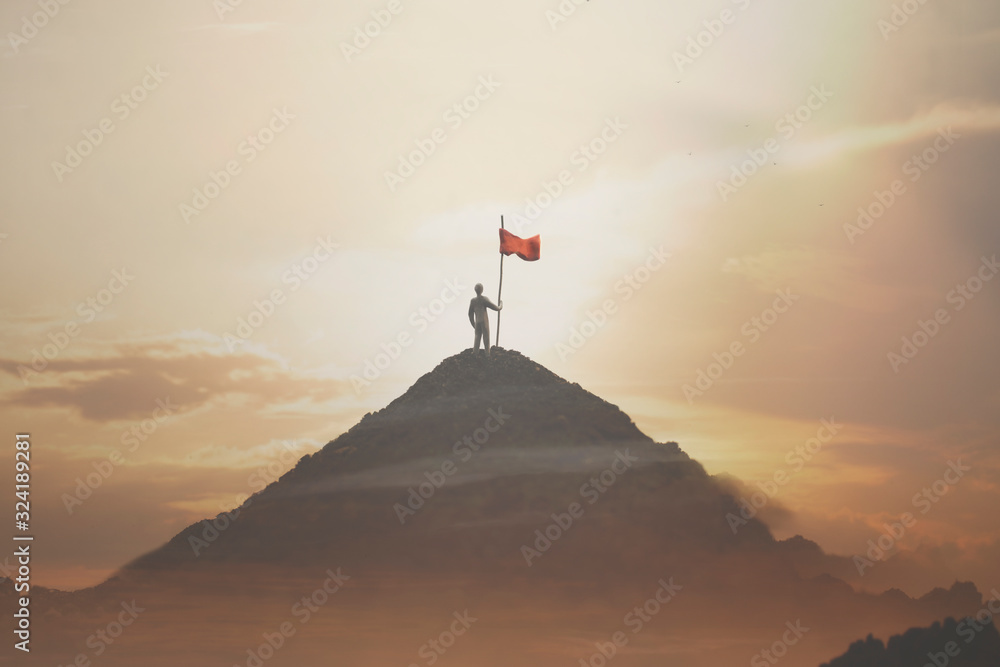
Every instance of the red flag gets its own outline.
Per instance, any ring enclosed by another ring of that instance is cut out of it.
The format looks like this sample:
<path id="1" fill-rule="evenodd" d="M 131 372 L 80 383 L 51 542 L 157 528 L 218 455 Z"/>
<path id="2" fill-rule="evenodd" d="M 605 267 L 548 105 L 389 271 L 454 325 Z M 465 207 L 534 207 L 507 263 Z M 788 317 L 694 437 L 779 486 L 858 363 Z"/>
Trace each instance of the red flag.
<path id="1" fill-rule="evenodd" d="M 537 261 L 540 257 L 540 237 L 539 235 L 526 239 L 522 239 L 500 228 L 500 252 L 505 255 L 515 254 L 524 260 L 529 261 Z"/>

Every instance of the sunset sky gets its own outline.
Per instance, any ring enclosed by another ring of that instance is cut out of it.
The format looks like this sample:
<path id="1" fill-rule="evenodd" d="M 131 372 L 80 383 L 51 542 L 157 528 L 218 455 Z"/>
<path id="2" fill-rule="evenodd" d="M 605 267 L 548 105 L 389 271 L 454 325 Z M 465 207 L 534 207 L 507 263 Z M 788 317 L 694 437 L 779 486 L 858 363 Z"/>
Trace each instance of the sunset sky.
<path id="1" fill-rule="evenodd" d="M 356 3 L 75 0 L 31 30 L 39 3 L 19 0 L 0 4 L 0 258 L 0 419 L 10 443 L 18 431 L 32 433 L 36 583 L 68 589 L 93 585 L 194 521 L 218 514 L 398 395 L 443 359 L 473 344 L 466 306 L 478 281 L 496 301 L 499 216 L 519 236 L 542 235 L 541 261 L 505 260 L 501 342 L 624 409 L 654 440 L 674 441 L 711 471 L 748 486 L 796 468 L 785 459 L 832 418 L 841 429 L 780 488 L 763 515 L 780 538 L 801 534 L 834 554 L 856 555 L 905 511 L 918 519 L 897 545 L 925 566 L 905 587 L 911 595 L 970 578 L 984 591 L 1000 585 L 1000 353 L 1000 234 L 997 171 L 1000 149 L 1000 7 L 990 0 L 926 3 L 904 21 L 888 0 L 584 3 L 516 0 L 482 4 L 441 0 Z M 89 497 L 67 509 L 67 497 L 117 449 L 124 459 Z M 970 469 L 923 513 L 914 499 L 958 462 Z"/>

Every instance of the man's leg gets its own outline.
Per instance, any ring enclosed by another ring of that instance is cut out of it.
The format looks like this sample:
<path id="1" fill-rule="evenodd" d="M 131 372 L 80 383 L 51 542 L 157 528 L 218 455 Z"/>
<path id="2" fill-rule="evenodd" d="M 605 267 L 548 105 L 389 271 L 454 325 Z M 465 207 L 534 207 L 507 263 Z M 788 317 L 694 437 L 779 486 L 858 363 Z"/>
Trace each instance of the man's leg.
<path id="1" fill-rule="evenodd" d="M 478 351 L 480 344 L 482 333 L 481 325 L 477 323 L 475 326 L 475 336 L 474 349 L 473 347 L 474 353 Z"/>
<path id="2" fill-rule="evenodd" d="M 491 356 L 490 355 L 490 332 L 488 319 L 483 322 L 483 328 L 484 348 L 486 352 L 487 357 Z"/>

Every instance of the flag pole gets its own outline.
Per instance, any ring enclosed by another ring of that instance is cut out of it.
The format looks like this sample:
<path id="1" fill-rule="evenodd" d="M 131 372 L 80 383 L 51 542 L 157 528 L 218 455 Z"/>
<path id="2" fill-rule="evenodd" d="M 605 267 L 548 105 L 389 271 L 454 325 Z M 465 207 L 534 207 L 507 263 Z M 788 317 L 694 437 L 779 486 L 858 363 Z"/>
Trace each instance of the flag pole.
<path id="1" fill-rule="evenodd" d="M 501 251 L 500 256 L 500 274 L 498 292 L 498 308 L 502 300 L 503 265 L 504 255 Z M 495 346 L 499 346 L 500 324 L 500 319 L 503 312 L 498 310 L 497 317 L 497 331 L 496 335 Z M 503 215 L 501 215 L 501 229 L 504 229 Z"/>

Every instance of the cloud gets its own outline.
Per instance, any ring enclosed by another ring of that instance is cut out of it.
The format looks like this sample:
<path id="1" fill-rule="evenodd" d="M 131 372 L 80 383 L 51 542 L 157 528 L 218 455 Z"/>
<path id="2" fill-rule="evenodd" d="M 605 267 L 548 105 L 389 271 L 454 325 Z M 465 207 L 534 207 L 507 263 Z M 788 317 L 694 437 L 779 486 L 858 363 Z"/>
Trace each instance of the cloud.
<path id="1" fill-rule="evenodd" d="M 344 382 L 328 378 L 308 376 L 290 369 L 279 359 L 255 350 L 228 355 L 215 347 L 197 349 L 199 338 L 187 336 L 172 340 L 168 338 L 133 344 L 117 344 L 110 351 L 87 358 L 59 359 L 51 361 L 39 378 L 45 384 L 11 392 L 2 400 L 5 405 L 33 408 L 73 408 L 85 419 L 103 422 L 147 417 L 160 401 L 167 402 L 181 412 L 187 412 L 217 402 L 233 402 L 256 407 L 300 401 L 315 402 L 329 401 L 346 393 Z M 20 361 L 0 358 L 0 371 L 19 377 Z"/>
<path id="2" fill-rule="evenodd" d="M 216 30 L 226 32 L 248 34 L 253 34 L 270 31 L 279 28 L 284 27 L 285 23 L 273 22 L 220 23 L 205 24 L 188 28 L 184 30 L 190 32 L 197 31 Z"/>
<path id="3" fill-rule="evenodd" d="M 854 310 L 874 312 L 887 312 L 906 291 L 898 287 L 876 284 L 871 276 L 867 275 L 864 260 L 857 258 L 802 246 L 778 246 L 772 245 L 759 253 L 727 258 L 722 267 L 724 273 L 745 276 L 758 291 L 769 293 L 785 288 L 794 281 L 796 293 L 820 298 Z"/>
<path id="4" fill-rule="evenodd" d="M 185 465 L 192 466 L 238 470 L 271 465 L 276 461 L 296 461 L 304 455 L 314 453 L 322 448 L 323 444 L 313 439 L 300 439 L 296 440 L 274 440 L 246 449 L 213 445 L 203 447 L 187 455 L 184 460 Z M 168 459 L 163 463 L 171 463 Z"/>
<path id="5" fill-rule="evenodd" d="M 927 111 L 919 113 L 904 121 L 861 127 L 849 127 L 820 139 L 795 145 L 782 155 L 786 163 L 802 166 L 830 161 L 850 153 L 868 151 L 906 144 L 923 139 L 934 138 L 942 128 L 954 127 L 958 130 L 977 132 L 994 132 L 1000 128 L 1000 107 L 980 104 L 960 104 L 950 102 L 940 104 Z"/>

